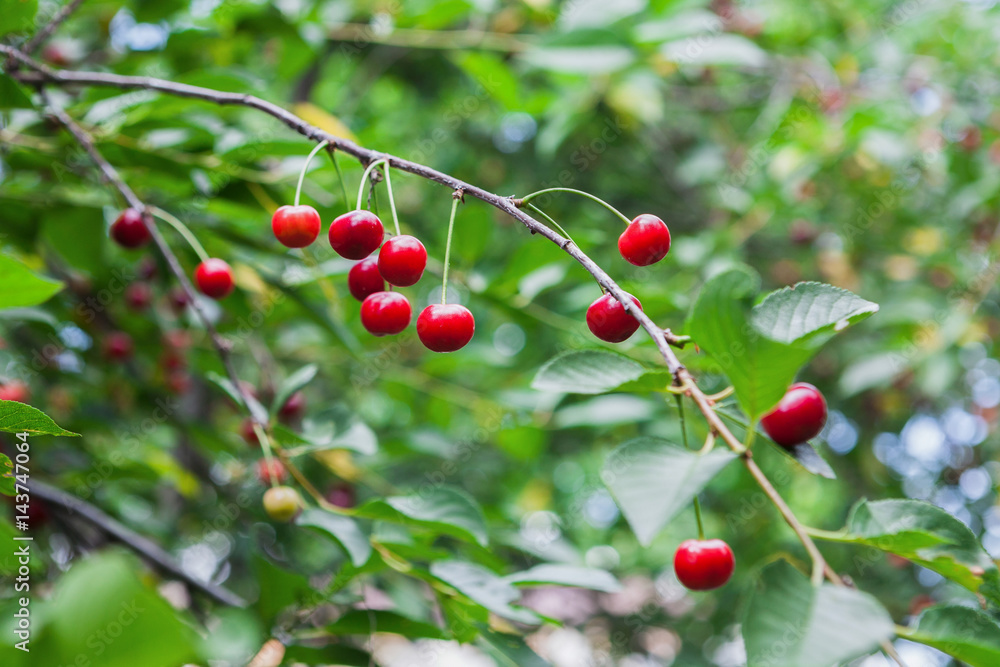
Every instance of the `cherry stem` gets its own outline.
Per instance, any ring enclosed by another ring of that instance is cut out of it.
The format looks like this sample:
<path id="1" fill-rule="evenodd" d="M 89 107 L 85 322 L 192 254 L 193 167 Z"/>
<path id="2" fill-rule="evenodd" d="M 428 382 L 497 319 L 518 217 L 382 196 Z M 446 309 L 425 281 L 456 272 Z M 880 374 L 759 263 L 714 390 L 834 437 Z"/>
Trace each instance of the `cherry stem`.
<path id="1" fill-rule="evenodd" d="M 683 444 L 686 449 L 690 449 L 688 440 L 685 414 L 683 404 L 683 397 L 680 395 L 675 395 L 676 402 L 679 415 Z M 697 527 L 699 540 L 705 540 L 705 535 L 699 498 L 695 494 L 693 504 Z"/>
<path id="2" fill-rule="evenodd" d="M 265 460 L 265 464 L 269 483 L 272 488 L 278 486 L 274 466 L 274 459 L 271 448 L 270 441 L 266 433 L 260 425 L 254 419 L 253 426 L 255 434 L 261 444 Z"/>
<path id="3" fill-rule="evenodd" d="M 164 210 L 154 206 L 148 206 L 147 209 L 154 215 L 170 225 L 181 235 L 192 248 L 202 262 L 207 261 L 210 257 L 198 240 L 186 225 L 173 215 Z"/>
<path id="4" fill-rule="evenodd" d="M 449 221 L 446 244 L 443 272 L 441 303 L 446 304 L 448 281 L 448 275 L 450 264 L 450 255 L 452 240 L 454 223 L 456 216 L 457 208 L 462 196 L 456 191 L 453 195 L 453 201 Z"/>
<path id="5" fill-rule="evenodd" d="M 301 169 L 294 198 L 294 205 L 298 207 L 300 200 L 300 196 L 306 172 L 310 163 L 316 154 L 326 146 L 328 145 L 329 141 L 325 140 L 314 147 L 312 151 L 308 155 Z"/>
<path id="6" fill-rule="evenodd" d="M 565 229 L 551 217 L 542 210 L 531 203 L 525 203 L 526 206 L 543 217 L 566 237 L 571 242 L 575 245 L 579 245 L 575 241 Z"/>
<path id="7" fill-rule="evenodd" d="M 568 192 L 582 196 L 600 204 L 616 215 L 628 225 L 631 224 L 631 220 L 607 202 L 589 193 L 579 190 L 568 188 L 557 187 L 540 190 L 523 197 L 520 201 L 521 205 L 525 205 L 529 204 L 531 200 L 543 194 L 554 192 Z"/>
<path id="8" fill-rule="evenodd" d="M 373 169 L 380 165 L 384 165 L 384 172 L 388 195 L 390 208 L 392 214 L 396 235 L 401 235 L 399 222 L 394 200 L 394 196 L 391 184 L 391 165 L 387 159 L 376 160 L 369 164 L 364 173 L 359 190 L 357 201 L 357 209 L 361 210 L 361 205 L 364 191 L 364 187 Z"/>
<path id="9" fill-rule="evenodd" d="M 328 145 L 328 153 L 330 157 L 338 176 L 339 181 L 343 196 L 345 209 L 349 207 L 350 198 L 348 194 L 344 177 L 336 156 L 336 151 L 334 147 Z"/>

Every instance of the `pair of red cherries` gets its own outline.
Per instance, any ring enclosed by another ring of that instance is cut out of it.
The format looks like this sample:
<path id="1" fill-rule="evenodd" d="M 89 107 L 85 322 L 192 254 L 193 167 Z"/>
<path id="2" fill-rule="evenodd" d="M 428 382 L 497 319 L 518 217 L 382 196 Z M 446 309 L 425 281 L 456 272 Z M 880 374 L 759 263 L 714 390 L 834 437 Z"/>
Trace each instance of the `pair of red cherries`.
<path id="1" fill-rule="evenodd" d="M 422 276 L 427 264 L 427 250 L 418 239 L 410 235 L 396 235 L 383 243 L 384 227 L 380 219 L 372 212 L 358 209 L 338 216 L 330 226 L 328 237 L 331 247 L 342 257 L 361 261 L 350 269 L 348 276 L 348 288 L 353 297 L 362 302 L 361 321 L 366 330 L 377 336 L 399 334 L 408 327 L 412 317 L 411 305 L 404 295 L 386 289 L 386 283 L 400 288 L 416 284 Z M 470 310 L 458 304 L 433 304 L 423 310 L 417 320 L 417 335 L 427 348 L 437 352 L 451 352 L 462 348 L 471 340 L 476 325 Z M 291 248 L 305 248 L 317 239 L 321 229 L 321 220 L 317 211 L 309 205 L 287 205 L 279 208 L 272 218 L 272 230 L 280 243 Z M 369 256 L 381 246 L 377 260 Z"/>
<path id="2" fill-rule="evenodd" d="M 643 214 L 636 217 L 627 227 L 618 239 L 618 247 L 622 257 L 635 266 L 646 266 L 656 263 L 666 256 L 670 248 L 671 239 L 668 227 L 659 217 L 649 214 Z M 639 328 L 639 321 L 615 297 L 608 293 L 595 300 L 588 309 L 586 319 L 591 332 L 598 338 L 607 342 L 618 343 L 625 341 Z M 636 308 L 642 310 L 641 302 L 632 295 L 628 295 Z"/>
<path id="3" fill-rule="evenodd" d="M 761 419 L 761 424 L 767 434 L 779 445 L 790 449 L 818 435 L 826 421 L 827 407 L 824 397 L 816 387 L 807 383 L 796 383 L 789 388 L 777 406 Z M 709 590 L 720 587 L 728 581 L 734 570 L 734 557 L 730 546 L 720 539 L 698 540 L 684 541 L 675 553 L 674 564 L 675 573 L 682 584 L 691 590 Z"/>
<path id="4" fill-rule="evenodd" d="M 235 284 L 232 269 L 224 260 L 217 258 L 209 258 L 199 264 L 194 273 L 194 282 L 198 289 L 205 295 L 217 300 L 225 298 L 233 291 Z M 151 235 L 140 212 L 134 209 L 125 209 L 110 227 L 110 236 L 120 245 L 128 249 L 134 249 L 146 245 L 151 239 Z"/>

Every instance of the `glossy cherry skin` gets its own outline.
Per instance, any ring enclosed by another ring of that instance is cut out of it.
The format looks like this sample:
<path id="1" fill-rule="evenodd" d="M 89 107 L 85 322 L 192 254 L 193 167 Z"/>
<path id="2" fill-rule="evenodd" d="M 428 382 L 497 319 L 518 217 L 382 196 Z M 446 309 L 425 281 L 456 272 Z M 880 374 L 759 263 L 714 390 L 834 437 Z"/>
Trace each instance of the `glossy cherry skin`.
<path id="1" fill-rule="evenodd" d="M 827 407 L 824 397 L 815 386 L 807 383 L 796 383 L 791 386 L 776 407 L 761 419 L 761 424 L 770 438 L 783 447 L 790 448 L 805 442 L 814 437 L 820 432 L 825 423 L 827 415 Z"/>
<path id="2" fill-rule="evenodd" d="M 294 421 L 301 418 L 305 414 L 306 406 L 306 400 L 304 394 L 300 391 L 296 391 L 288 397 L 288 398 L 278 411 L 278 415 L 279 419 L 285 422 Z"/>
<path id="3" fill-rule="evenodd" d="M 30 390 L 26 384 L 18 380 L 14 380 L 0 386 L 0 400 L 11 401 L 15 401 L 23 403 L 27 403 L 30 398 Z"/>
<path id="4" fill-rule="evenodd" d="M 643 214 L 635 217 L 618 239 L 618 246 L 622 257 L 632 264 L 638 266 L 648 266 L 661 260 L 669 251 L 671 239 L 668 227 L 659 217 L 649 214 Z"/>
<path id="5" fill-rule="evenodd" d="M 419 281 L 426 266 L 427 260 L 427 252 L 423 244 L 413 236 L 407 235 L 398 235 L 386 241 L 379 254 L 378 261 L 378 267 L 382 276 L 389 284 L 401 287 L 410 286 Z"/>
<path id="6" fill-rule="evenodd" d="M 730 578 L 734 569 L 734 556 L 730 546 L 720 539 L 700 540 L 690 539 L 683 542 L 677 549 L 674 559 L 675 573 L 681 583 L 690 590 L 710 590 L 723 586 Z"/>
<path id="7" fill-rule="evenodd" d="M 220 300 L 228 296 L 234 290 L 234 279 L 232 269 L 224 260 L 216 258 L 210 258 L 199 264 L 194 273 L 196 286 L 204 294 L 214 299 Z"/>
<path id="8" fill-rule="evenodd" d="M 151 235 L 143 220 L 142 215 L 134 209 L 125 209 L 110 227 L 110 235 L 112 239 L 125 248 L 134 249 L 142 246 L 150 241 Z"/>
<path id="9" fill-rule="evenodd" d="M 639 328 L 639 322 L 627 312 L 622 304 L 609 293 L 594 301 L 588 309 L 586 317 L 587 323 L 592 333 L 600 339 L 608 342 L 617 343 L 625 341 Z M 637 307 L 642 310 L 641 302 L 633 296 L 628 295 Z"/>
<path id="10" fill-rule="evenodd" d="M 125 291 L 125 299 L 126 303 L 131 310 L 138 311 L 144 311 L 150 306 L 153 298 L 152 288 L 146 282 L 134 282 L 129 284 Z"/>
<path id="11" fill-rule="evenodd" d="M 424 309 L 418 317 L 416 326 L 419 339 L 429 349 L 436 352 L 451 352 L 456 351 L 467 345 L 474 335 L 475 323 L 472 313 L 463 306 L 455 304 L 432 304 Z"/>
<path id="12" fill-rule="evenodd" d="M 285 205 L 277 209 L 272 217 L 272 230 L 277 240 L 285 246 L 291 248 L 302 248 L 310 245 L 316 240 L 321 230 L 322 225 L 320 215 L 312 206 L 304 205 Z"/>
<path id="13" fill-rule="evenodd" d="M 373 257 L 362 261 L 352 267 L 348 274 L 348 285 L 351 295 L 356 299 L 363 302 L 370 294 L 385 291 L 386 287 L 385 282 L 378 268 L 378 263 Z"/>
<path id="14" fill-rule="evenodd" d="M 363 210 L 355 210 L 337 217 L 333 222 L 329 230 L 329 241 L 332 247 L 337 253 L 346 258 L 355 260 L 364 259 L 381 245 L 384 234 L 383 224 L 377 216 L 369 211 Z"/>
<path id="15" fill-rule="evenodd" d="M 361 321 L 366 330 L 377 336 L 397 334 L 406 329 L 410 322 L 412 315 L 410 303 L 404 296 L 396 292 L 378 292 L 367 297 L 361 305 Z"/>
<path id="16" fill-rule="evenodd" d="M 277 459 L 271 459 L 269 466 L 267 459 L 259 459 L 256 465 L 256 474 L 259 481 L 263 484 L 270 484 L 272 477 L 279 484 L 283 483 L 287 478 L 287 470 L 281 461 Z"/>
<path id="17" fill-rule="evenodd" d="M 103 351 L 106 357 L 115 361 L 126 361 L 132 357 L 134 348 L 132 339 L 126 332 L 116 331 L 107 335 L 103 342 Z"/>
<path id="18" fill-rule="evenodd" d="M 265 511 L 271 519 L 281 522 L 291 521 L 299 512 L 302 506 L 301 498 L 295 489 L 285 486 L 277 486 L 266 490 L 263 499 L 263 504 Z"/>

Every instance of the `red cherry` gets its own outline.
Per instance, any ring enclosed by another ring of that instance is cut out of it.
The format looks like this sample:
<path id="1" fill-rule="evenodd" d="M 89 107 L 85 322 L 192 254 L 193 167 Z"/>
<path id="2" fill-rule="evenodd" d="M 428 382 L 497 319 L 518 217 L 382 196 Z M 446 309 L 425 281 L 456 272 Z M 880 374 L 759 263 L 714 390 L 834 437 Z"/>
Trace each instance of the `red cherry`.
<path id="1" fill-rule="evenodd" d="M 463 306 L 455 304 L 434 304 L 425 308 L 417 318 L 417 331 L 419 339 L 429 349 L 436 352 L 451 352 L 461 349 L 472 339 L 475 329 L 475 322 L 472 313 Z"/>
<path id="2" fill-rule="evenodd" d="M 169 348 L 177 350 L 183 350 L 189 347 L 192 343 L 190 333 L 182 329 L 173 329 L 165 332 L 162 336 L 163 343 Z"/>
<path id="3" fill-rule="evenodd" d="M 827 409 L 825 399 L 816 387 L 807 383 L 796 383 L 791 386 L 776 407 L 761 419 L 761 424 L 768 435 L 778 444 L 787 448 L 803 443 L 816 436 L 821 430 L 826 421 Z"/>
<path id="4" fill-rule="evenodd" d="M 306 408 L 306 400 L 304 394 L 300 391 L 296 391 L 288 397 L 288 398 L 278 411 L 278 418 L 286 422 L 298 420 L 304 415 Z"/>
<path id="5" fill-rule="evenodd" d="M 366 330 L 377 336 L 400 333 L 409 325 L 412 315 L 410 303 L 404 296 L 396 292 L 378 292 L 367 297 L 361 305 L 361 321 Z"/>
<path id="6" fill-rule="evenodd" d="M 30 390 L 26 384 L 17 380 L 13 380 L 0 386 L 0 400 L 15 401 L 23 403 L 27 403 L 30 398 Z"/>
<path id="7" fill-rule="evenodd" d="M 160 365 L 165 371 L 170 372 L 181 371 L 187 367 L 187 360 L 184 354 L 179 351 L 167 349 L 163 351 L 160 357 Z"/>
<path id="8" fill-rule="evenodd" d="M 386 281 L 392 285 L 403 287 L 412 285 L 419 281 L 427 263 L 427 252 L 422 243 L 414 237 L 409 235 L 400 235 L 387 240 L 379 253 L 378 262 L 379 271 Z"/>
<path id="9" fill-rule="evenodd" d="M 171 392 L 176 395 L 185 395 L 190 389 L 192 382 L 190 374 L 183 370 L 171 371 L 166 378 L 166 385 Z"/>
<path id="10" fill-rule="evenodd" d="M 293 206 L 285 205 L 277 209 L 272 218 L 272 231 L 279 242 L 290 248 L 300 248 L 308 246 L 315 241 L 321 231 L 321 219 L 318 213 L 312 206 L 304 205 Z"/>
<path id="11" fill-rule="evenodd" d="M 378 292 L 385 291 L 385 282 L 379 270 L 377 260 L 369 258 L 354 265 L 350 270 L 348 276 L 348 283 L 349 291 L 355 299 L 362 301 L 371 294 Z"/>
<path id="12" fill-rule="evenodd" d="M 256 472 L 258 480 L 263 484 L 270 484 L 272 477 L 279 484 L 283 483 L 287 478 L 287 470 L 280 460 L 276 459 L 271 459 L 269 466 L 267 459 L 259 459 L 256 465 Z"/>
<path id="13" fill-rule="evenodd" d="M 643 214 L 636 217 L 628 226 L 619 238 L 618 245 L 622 257 L 632 264 L 638 266 L 647 266 L 657 262 L 667 255 L 670 247 L 671 239 L 668 227 L 659 217 L 649 214 Z"/>
<path id="14" fill-rule="evenodd" d="M 254 428 L 254 422 L 248 418 L 242 421 L 239 428 L 240 434 L 244 441 L 248 444 L 254 446 L 258 445 L 259 441 Z"/>
<path id="15" fill-rule="evenodd" d="M 147 283 L 141 282 L 133 282 L 125 289 L 125 301 L 129 308 L 136 311 L 144 311 L 150 306 L 153 296 L 152 288 Z"/>
<path id="16" fill-rule="evenodd" d="M 586 317 L 588 326 L 594 335 L 607 342 L 617 343 L 622 342 L 629 338 L 640 326 L 638 320 L 626 311 L 624 307 L 615 297 L 608 293 L 593 302 L 588 309 Z M 641 302 L 632 295 L 628 295 L 637 307 L 642 310 Z"/>
<path id="17" fill-rule="evenodd" d="M 103 341 L 103 351 L 106 357 L 115 361 L 124 361 L 130 359 L 133 353 L 133 342 L 130 336 L 126 332 L 117 331 L 109 334 Z"/>
<path id="18" fill-rule="evenodd" d="M 110 234 L 113 240 L 123 247 L 131 249 L 137 248 L 149 242 L 151 236 L 141 214 L 137 210 L 129 208 L 123 211 L 110 227 Z"/>
<path id="19" fill-rule="evenodd" d="M 194 274 L 196 285 L 202 293 L 214 299 L 220 300 L 228 296 L 234 290 L 234 280 L 232 269 L 224 260 L 216 258 L 210 258 L 198 265 Z"/>
<path id="20" fill-rule="evenodd" d="M 720 539 L 702 540 L 691 539 L 683 542 L 677 549 L 674 559 L 674 567 L 677 577 L 684 586 L 692 590 L 711 590 L 724 585 L 732 575 L 734 568 L 734 557 L 729 545 Z"/>
<path id="21" fill-rule="evenodd" d="M 344 258 L 357 260 L 363 259 L 369 255 L 381 245 L 384 234 L 383 224 L 376 215 L 367 210 L 355 210 L 337 217 L 333 222 L 329 230 L 329 241 L 333 249 Z"/>
<path id="22" fill-rule="evenodd" d="M 152 280 L 158 275 L 158 268 L 156 262 L 153 258 L 147 256 L 141 260 L 137 268 L 138 274 L 141 279 L 147 281 Z"/>
<path id="23" fill-rule="evenodd" d="M 181 315 L 185 310 L 189 302 L 188 296 L 184 289 L 178 286 L 170 290 L 168 294 L 168 299 L 171 309 L 175 315 Z"/>
<path id="24" fill-rule="evenodd" d="M 336 507 L 347 508 L 355 507 L 356 501 L 354 489 L 350 484 L 341 484 L 334 487 L 327 492 L 326 497 L 327 501 Z"/>

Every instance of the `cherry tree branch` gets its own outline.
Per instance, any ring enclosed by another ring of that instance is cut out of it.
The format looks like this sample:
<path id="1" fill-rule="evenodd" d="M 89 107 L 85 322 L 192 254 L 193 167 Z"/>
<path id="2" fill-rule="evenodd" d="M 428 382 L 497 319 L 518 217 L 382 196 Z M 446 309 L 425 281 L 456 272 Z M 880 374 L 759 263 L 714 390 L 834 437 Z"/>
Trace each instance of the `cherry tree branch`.
<path id="1" fill-rule="evenodd" d="M 32 38 L 24 45 L 23 52 L 30 55 L 34 53 L 71 14 L 82 4 L 84 0 L 71 0 L 67 4 L 62 7 L 50 20 L 49 22 L 36 32 Z"/>
<path id="2" fill-rule="evenodd" d="M 379 159 L 386 161 L 388 166 L 466 193 L 494 207 L 522 223 L 531 233 L 540 235 L 557 245 L 580 264 L 607 292 L 611 293 L 640 324 L 652 339 L 677 384 L 694 400 L 710 427 L 734 451 L 741 455 L 747 468 L 804 546 L 817 569 L 836 585 L 844 585 L 843 580 L 827 563 L 815 543 L 784 500 L 739 441 L 717 415 L 711 402 L 697 386 L 694 379 L 670 347 L 682 347 L 687 340 L 661 328 L 639 309 L 610 276 L 573 242 L 517 207 L 515 198 L 498 195 L 422 164 L 363 147 L 352 141 L 328 133 L 275 104 L 252 95 L 226 92 L 149 77 L 140 77 L 94 72 L 55 70 L 39 63 L 17 49 L 0 44 L 0 50 L 30 69 L 28 73 L 19 72 L 12 74 L 22 82 L 63 86 L 96 86 L 157 91 L 176 96 L 202 100 L 221 105 L 238 105 L 258 110 L 270 115 L 301 135 L 315 142 L 327 141 L 330 147 L 355 157 L 365 166 Z M 228 359 L 228 345 L 216 345 L 231 377 L 235 381 Z M 112 181 L 125 197 L 126 187 L 116 175 Z M 183 272 L 175 272 L 187 291 L 190 285 Z M 170 258 L 169 251 L 156 233 L 157 246 Z M 106 174 L 113 169 L 105 161 L 101 168 Z M 132 193 L 126 200 L 139 202 Z M 219 337 L 212 330 L 214 342 Z"/>
<path id="3" fill-rule="evenodd" d="M 29 484 L 31 496 L 42 500 L 51 505 L 58 506 L 72 515 L 78 516 L 93 524 L 109 535 L 139 554 L 162 570 L 196 588 L 220 603 L 238 607 L 245 607 L 247 603 L 241 597 L 222 587 L 197 579 L 183 570 L 166 551 L 156 544 L 121 524 L 98 508 L 85 501 L 40 481 L 34 480 Z"/>

